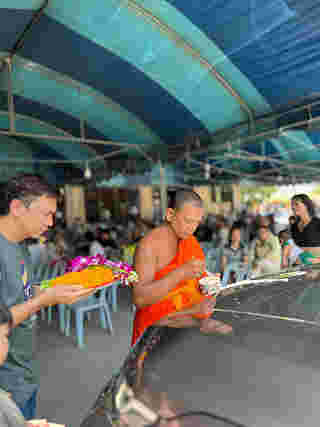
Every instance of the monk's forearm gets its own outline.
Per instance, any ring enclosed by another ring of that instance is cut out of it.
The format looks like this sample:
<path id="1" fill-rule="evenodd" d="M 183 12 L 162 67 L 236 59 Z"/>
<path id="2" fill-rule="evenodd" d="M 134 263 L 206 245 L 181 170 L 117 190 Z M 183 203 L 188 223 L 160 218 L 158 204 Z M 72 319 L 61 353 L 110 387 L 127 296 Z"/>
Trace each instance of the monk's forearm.
<path id="1" fill-rule="evenodd" d="M 137 283 L 133 290 L 133 301 L 136 306 L 140 308 L 157 303 L 165 297 L 166 297 L 171 290 L 175 288 L 180 281 L 185 279 L 185 274 L 184 269 L 180 267 L 169 273 L 161 279 L 147 283 L 141 284 Z"/>

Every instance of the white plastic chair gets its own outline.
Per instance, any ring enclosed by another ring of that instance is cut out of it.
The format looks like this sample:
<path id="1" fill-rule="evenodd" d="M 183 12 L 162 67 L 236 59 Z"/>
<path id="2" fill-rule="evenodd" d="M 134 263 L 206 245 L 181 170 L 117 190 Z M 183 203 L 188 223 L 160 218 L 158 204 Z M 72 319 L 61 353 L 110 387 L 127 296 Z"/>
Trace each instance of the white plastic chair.
<path id="1" fill-rule="evenodd" d="M 112 286 L 119 285 L 121 281 L 118 281 L 111 285 L 101 288 L 97 288 L 96 292 L 100 292 L 98 297 L 94 294 L 85 299 L 70 305 L 65 305 L 65 335 L 70 337 L 71 323 L 71 312 L 75 312 L 75 320 L 77 343 L 79 348 L 84 348 L 84 315 L 90 313 L 95 310 L 99 310 L 100 326 L 104 329 L 108 328 L 111 335 L 113 335 L 113 329 L 108 298 L 109 293 L 111 292 Z"/>

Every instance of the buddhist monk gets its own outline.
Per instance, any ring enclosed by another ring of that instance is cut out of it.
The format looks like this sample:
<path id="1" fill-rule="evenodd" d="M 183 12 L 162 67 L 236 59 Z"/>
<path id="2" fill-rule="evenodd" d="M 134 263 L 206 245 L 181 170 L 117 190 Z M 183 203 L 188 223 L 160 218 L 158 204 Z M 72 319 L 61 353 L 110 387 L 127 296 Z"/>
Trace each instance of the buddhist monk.
<path id="1" fill-rule="evenodd" d="M 170 206 L 167 210 L 165 223 L 150 231 L 140 242 L 135 253 L 135 268 L 140 280 L 134 285 L 133 294 L 133 301 L 137 309 L 134 324 L 134 330 L 132 340 L 132 346 L 149 326 L 164 326 L 176 328 L 197 327 L 204 333 L 217 333 L 227 334 L 232 331 L 232 327 L 210 317 L 214 311 L 216 301 L 215 297 L 204 296 L 199 290 L 198 281 L 205 273 L 205 256 L 197 240 L 193 235 L 204 216 L 204 209 L 203 202 L 198 194 L 190 190 L 178 190 Z"/>

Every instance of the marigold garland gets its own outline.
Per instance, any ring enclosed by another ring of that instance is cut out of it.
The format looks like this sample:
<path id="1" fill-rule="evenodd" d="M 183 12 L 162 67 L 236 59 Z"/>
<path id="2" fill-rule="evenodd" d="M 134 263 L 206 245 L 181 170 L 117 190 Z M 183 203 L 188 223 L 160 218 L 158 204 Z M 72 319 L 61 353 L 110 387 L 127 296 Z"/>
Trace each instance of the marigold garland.
<path id="1" fill-rule="evenodd" d="M 84 287 L 97 287 L 118 280 L 120 280 L 123 286 L 130 286 L 139 279 L 132 266 L 122 261 L 112 261 L 99 254 L 95 256 L 79 256 L 73 259 L 68 262 L 64 274 L 56 278 L 42 281 L 40 286 L 43 288 L 63 284 L 83 284 Z"/>

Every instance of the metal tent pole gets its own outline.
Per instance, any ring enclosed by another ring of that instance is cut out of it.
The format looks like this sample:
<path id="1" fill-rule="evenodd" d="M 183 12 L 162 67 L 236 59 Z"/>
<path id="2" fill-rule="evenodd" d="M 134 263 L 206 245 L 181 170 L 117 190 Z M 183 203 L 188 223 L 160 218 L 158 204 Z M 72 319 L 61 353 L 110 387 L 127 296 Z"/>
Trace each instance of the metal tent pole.
<path id="1" fill-rule="evenodd" d="M 16 131 L 15 124 L 15 116 L 14 101 L 13 97 L 12 78 L 12 61 L 11 57 L 4 58 L 7 65 L 7 72 L 8 80 L 7 78 L 8 86 L 8 106 L 9 124 L 10 132 L 14 132 Z"/>
<path id="2" fill-rule="evenodd" d="M 159 161 L 160 171 L 160 191 L 161 205 L 162 219 L 164 219 L 166 215 L 167 207 L 167 188 L 165 174 L 165 169 L 161 161 Z"/>
<path id="3" fill-rule="evenodd" d="M 134 149 L 138 149 L 137 144 L 133 144 L 116 142 L 108 140 L 103 140 L 84 138 L 86 139 L 71 136 L 67 135 L 60 136 L 40 134 L 13 131 L 0 129 L 0 134 L 10 136 L 25 137 L 27 138 L 40 139 L 58 141 L 66 141 L 87 144 L 107 145 L 114 146 L 125 147 Z"/>

